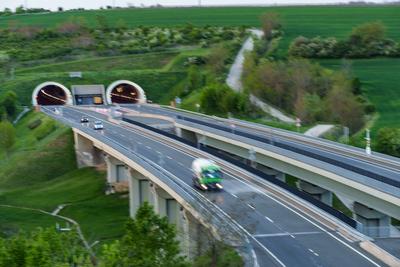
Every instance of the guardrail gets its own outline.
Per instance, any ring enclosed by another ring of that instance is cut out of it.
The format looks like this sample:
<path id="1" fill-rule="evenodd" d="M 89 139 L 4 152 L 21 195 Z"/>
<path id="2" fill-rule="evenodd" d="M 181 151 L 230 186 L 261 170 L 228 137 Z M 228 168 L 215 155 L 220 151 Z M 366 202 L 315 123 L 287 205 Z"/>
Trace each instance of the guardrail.
<path id="1" fill-rule="evenodd" d="M 222 159 L 237 166 L 246 170 L 251 173 L 256 175 L 286 190 L 292 193 L 316 206 L 327 212 L 353 228 L 357 227 L 358 222 L 341 212 L 318 200 L 314 198 L 306 192 L 301 191 L 296 188 L 292 187 L 285 183 L 275 178 L 274 176 L 268 175 L 252 167 L 237 160 L 220 153 L 203 145 L 202 144 L 199 148 L 204 151 Z M 125 117 L 123 117 L 122 120 L 129 123 L 133 124 L 152 131 L 188 145 L 193 147 L 197 147 L 197 144 L 182 138 L 175 135 L 152 127 Z"/>
<path id="2" fill-rule="evenodd" d="M 367 155 L 364 149 L 343 144 L 331 141 L 313 137 L 282 129 L 236 119 L 227 119 L 194 112 L 177 108 L 173 108 L 168 106 L 160 106 L 166 109 L 172 110 L 176 112 L 186 113 L 192 115 L 202 117 L 213 120 L 217 120 L 226 123 L 233 123 L 252 130 L 258 130 L 266 134 L 284 138 L 288 140 L 308 145 L 327 151 L 336 153 L 344 156 L 348 156 L 385 167 L 393 170 L 400 171 L 400 160 L 394 157 L 373 151 L 372 155 Z"/>
<path id="3" fill-rule="evenodd" d="M 55 111 L 48 108 L 42 108 L 42 110 L 48 110 L 47 114 L 58 120 L 60 120 L 71 127 L 75 127 L 81 131 L 91 136 L 95 136 L 96 139 L 108 145 L 112 148 L 117 150 L 124 155 L 128 157 L 151 173 L 163 181 L 167 186 L 171 188 L 191 206 L 194 210 L 200 214 L 202 219 L 211 225 L 220 233 L 224 233 L 224 241 L 230 241 L 229 245 L 233 246 L 244 254 L 246 258 L 246 266 L 258 266 L 258 265 L 253 256 L 252 251 L 253 249 L 247 236 L 237 225 L 231 218 L 224 213 L 220 212 L 215 212 L 215 205 L 198 192 L 174 175 L 165 170 L 160 166 L 140 155 L 131 149 L 126 147 L 112 139 L 107 137 L 88 128 L 80 128 L 81 124 L 63 117 L 62 113 L 55 114 Z"/>
<path id="4" fill-rule="evenodd" d="M 209 127 L 215 129 L 230 133 L 233 133 L 237 135 L 264 143 L 272 145 L 297 153 L 334 165 L 354 172 L 371 178 L 398 188 L 400 188 L 400 181 L 391 179 L 382 175 L 372 172 L 351 164 L 331 158 L 297 147 L 295 147 L 273 139 L 274 138 L 268 138 L 257 135 L 252 134 L 236 129 L 234 130 L 226 126 L 219 125 L 195 119 L 178 115 L 177 118 L 183 121 L 186 121 Z"/>

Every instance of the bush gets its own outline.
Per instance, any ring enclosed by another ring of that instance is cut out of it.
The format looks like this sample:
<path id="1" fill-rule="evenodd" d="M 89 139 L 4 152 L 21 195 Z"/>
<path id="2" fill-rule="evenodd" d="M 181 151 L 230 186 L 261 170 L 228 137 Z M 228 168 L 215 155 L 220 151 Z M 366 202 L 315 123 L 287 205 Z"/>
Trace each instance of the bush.
<path id="1" fill-rule="evenodd" d="M 56 129 L 56 124 L 54 120 L 47 120 L 43 123 L 36 129 L 35 130 L 34 134 L 36 139 L 39 141 L 45 138 L 46 137 Z"/>
<path id="2" fill-rule="evenodd" d="M 41 125 L 42 121 L 41 119 L 36 119 L 28 123 L 28 128 L 32 130 L 36 128 Z"/>
<path id="3" fill-rule="evenodd" d="M 289 55 L 307 58 L 341 58 L 345 57 L 352 58 L 367 58 L 377 56 L 385 56 L 394 57 L 399 56 L 399 43 L 385 37 L 385 28 L 383 24 L 379 22 L 371 22 L 355 27 L 349 37 L 345 40 L 338 41 L 332 37 L 325 38 L 317 37 L 311 39 L 301 36 L 292 41 L 289 50 Z"/>
<path id="4" fill-rule="evenodd" d="M 379 152 L 398 157 L 400 157 L 400 129 L 398 128 L 383 128 L 378 131 L 376 142 L 376 150 Z"/>
<path id="5" fill-rule="evenodd" d="M 224 116 L 229 113 L 238 114 L 245 114 L 249 112 L 250 108 L 248 102 L 248 96 L 241 93 L 234 92 L 233 90 L 226 85 L 218 84 L 212 84 L 202 89 L 202 93 L 200 98 L 201 106 L 206 113 L 211 114 L 220 115 Z"/>

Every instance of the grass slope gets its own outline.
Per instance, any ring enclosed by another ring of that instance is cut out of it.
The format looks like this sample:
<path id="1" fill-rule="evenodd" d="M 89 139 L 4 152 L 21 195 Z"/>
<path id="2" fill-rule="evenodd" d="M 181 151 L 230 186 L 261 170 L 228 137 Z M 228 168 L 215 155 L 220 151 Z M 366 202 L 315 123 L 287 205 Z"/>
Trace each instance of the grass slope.
<path id="1" fill-rule="evenodd" d="M 105 173 L 92 168 L 76 169 L 73 141 L 71 130 L 53 121 L 41 113 L 29 113 L 17 126 L 18 140 L 9 159 L 0 157 L 0 204 L 42 209 L 51 212 L 60 204 L 69 204 L 59 213 L 79 222 L 86 236 L 90 241 L 99 240 L 106 241 L 119 236 L 123 233 L 124 223 L 129 216 L 128 201 L 127 197 L 123 195 L 104 196 Z M 29 231 L 38 226 L 45 227 L 55 225 L 58 220 L 54 218 L 34 211 L 30 211 L 0 207 L 0 235 L 8 235 L 19 230 Z M 42 119 L 42 125 L 50 125 L 45 122 L 50 121 L 56 126 L 39 142 L 35 137 L 41 126 L 31 131 L 27 126 L 32 122 L 38 119 Z"/>
<path id="2" fill-rule="evenodd" d="M 134 55 L 128 55 L 112 57 L 102 57 L 79 60 L 43 65 L 35 67 L 17 69 L 16 74 L 35 73 L 62 72 L 81 71 L 81 72 L 92 71 L 125 70 L 161 69 L 180 53 L 174 52 L 164 52 L 162 53 L 150 53 Z"/>
<path id="3" fill-rule="evenodd" d="M 112 71 L 84 72 L 82 78 L 69 78 L 68 74 L 63 72 L 45 73 L 35 73 L 17 76 L 14 80 L 10 80 L 3 82 L 0 91 L 0 95 L 4 92 L 11 90 L 15 91 L 17 94 L 21 103 L 28 106 L 31 102 L 31 94 L 35 87 L 40 84 L 47 81 L 53 81 L 61 83 L 68 87 L 72 85 L 85 84 L 103 84 L 107 86 L 116 80 L 125 79 L 133 81 L 141 86 L 145 91 L 148 99 L 156 102 L 167 103 L 170 96 L 168 94 L 175 85 L 186 77 L 186 72 L 176 71 L 167 72 L 154 70 L 137 70 L 133 71 L 121 70 Z"/>

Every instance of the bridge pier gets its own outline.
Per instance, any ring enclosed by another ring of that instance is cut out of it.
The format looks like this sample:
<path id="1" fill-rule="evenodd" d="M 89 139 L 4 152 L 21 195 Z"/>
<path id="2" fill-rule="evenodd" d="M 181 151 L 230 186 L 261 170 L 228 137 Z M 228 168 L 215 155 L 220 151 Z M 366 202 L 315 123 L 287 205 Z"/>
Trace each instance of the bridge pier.
<path id="1" fill-rule="evenodd" d="M 97 148 L 94 146 L 92 141 L 86 138 L 79 134 L 74 131 L 73 133 L 74 135 L 74 140 L 75 150 L 78 168 L 89 167 L 94 167 L 103 163 L 102 154 L 101 150 Z"/>
<path id="2" fill-rule="evenodd" d="M 354 219 L 362 224 L 360 231 L 367 235 L 371 237 L 390 237 L 391 218 L 387 215 L 366 206 L 360 203 L 355 202 L 353 207 L 354 213 Z"/>
<path id="3" fill-rule="evenodd" d="M 139 172 L 133 169 L 129 169 L 130 176 L 128 182 L 129 180 L 129 211 L 132 218 L 134 217 L 138 209 L 144 202 L 148 202 L 153 205 L 153 202 L 151 197 L 150 186 L 150 181 L 143 175 Z"/>
<path id="4" fill-rule="evenodd" d="M 318 186 L 302 180 L 299 180 L 297 183 L 298 188 L 307 193 L 311 195 L 315 198 L 326 204 L 330 206 L 332 206 L 333 198 L 333 193 L 328 190 L 325 189 Z"/>
<path id="5" fill-rule="evenodd" d="M 104 159 L 106 163 L 107 169 L 107 185 L 109 186 L 106 190 L 106 194 L 109 194 L 117 192 L 124 192 L 128 191 L 129 187 L 129 180 L 131 175 L 130 174 L 128 166 L 124 164 L 124 163 L 109 155 L 105 154 Z"/>
<path id="6" fill-rule="evenodd" d="M 197 143 L 197 137 L 195 133 L 184 129 L 178 128 L 176 126 L 175 131 L 177 136 L 194 143 Z"/>

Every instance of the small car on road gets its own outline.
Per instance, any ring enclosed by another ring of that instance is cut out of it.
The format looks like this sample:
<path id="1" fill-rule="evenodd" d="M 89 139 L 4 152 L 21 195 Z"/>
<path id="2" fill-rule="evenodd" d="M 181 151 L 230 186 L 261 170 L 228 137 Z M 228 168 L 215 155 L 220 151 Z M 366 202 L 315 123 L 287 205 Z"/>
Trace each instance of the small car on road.
<path id="1" fill-rule="evenodd" d="M 94 124 L 93 128 L 96 130 L 103 130 L 104 128 L 103 123 L 100 121 L 95 121 Z"/>
<path id="2" fill-rule="evenodd" d="M 88 123 L 89 122 L 89 118 L 85 116 L 82 116 L 80 122 L 83 123 Z"/>

